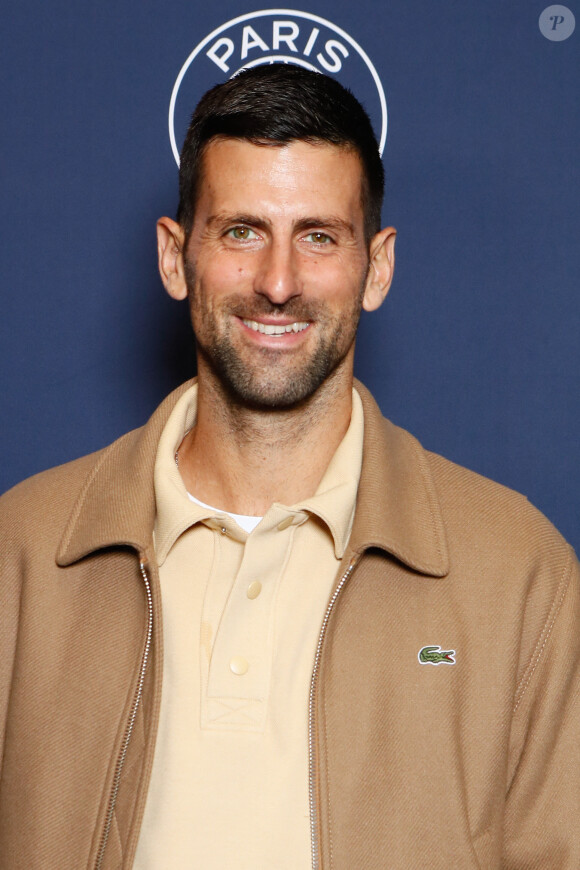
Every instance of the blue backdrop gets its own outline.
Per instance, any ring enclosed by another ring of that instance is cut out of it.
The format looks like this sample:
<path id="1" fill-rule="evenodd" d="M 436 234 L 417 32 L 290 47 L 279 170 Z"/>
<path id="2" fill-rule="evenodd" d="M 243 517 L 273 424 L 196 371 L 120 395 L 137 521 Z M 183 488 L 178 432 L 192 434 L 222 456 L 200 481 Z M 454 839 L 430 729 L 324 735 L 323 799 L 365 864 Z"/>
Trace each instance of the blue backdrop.
<path id="1" fill-rule="evenodd" d="M 386 94 L 389 122 L 385 153 L 388 193 L 383 217 L 399 229 L 395 282 L 381 311 L 363 318 L 357 352 L 357 374 L 374 392 L 385 414 L 417 435 L 425 446 L 525 493 L 580 549 L 580 465 L 578 454 L 580 363 L 579 237 L 580 27 L 564 40 L 559 19 L 539 29 L 545 3 L 409 0 L 403 4 L 310 1 L 295 8 L 327 19 L 361 45 L 375 67 Z M 98 448 L 145 421 L 161 397 L 193 372 L 193 347 L 185 307 L 168 300 L 157 277 L 154 226 L 157 216 L 175 211 L 177 171 L 166 126 L 170 99 L 180 68 L 200 41 L 233 17 L 264 8 L 264 4 L 224 2 L 206 6 L 178 0 L 169 5 L 142 0 L 93 4 L 23 0 L 4 17 L 2 63 L 2 293 L 1 344 L 2 490 L 37 471 Z M 377 95 L 365 65 L 335 49 L 341 72 L 376 117 Z M 177 136 L 196 91 L 209 77 L 207 56 L 189 69 L 176 110 Z M 258 17 L 252 24 L 261 41 L 273 50 L 272 19 Z M 232 32 L 232 73 L 241 63 L 240 35 Z M 250 61 L 266 52 L 256 45 L 247 49 Z M 295 40 L 301 53 L 312 25 Z M 226 77 L 214 61 L 215 82 Z"/>

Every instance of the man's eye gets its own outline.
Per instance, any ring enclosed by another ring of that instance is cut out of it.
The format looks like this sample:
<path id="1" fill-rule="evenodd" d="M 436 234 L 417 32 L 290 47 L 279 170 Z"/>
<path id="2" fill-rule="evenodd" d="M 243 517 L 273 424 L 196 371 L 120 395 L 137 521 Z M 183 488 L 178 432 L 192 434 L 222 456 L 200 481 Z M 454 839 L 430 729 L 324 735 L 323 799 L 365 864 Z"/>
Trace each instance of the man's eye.
<path id="1" fill-rule="evenodd" d="M 245 241 L 252 240 L 257 238 L 257 234 L 253 230 L 246 226 L 241 225 L 231 228 L 226 235 L 236 240 Z"/>
<path id="2" fill-rule="evenodd" d="M 305 237 L 307 241 L 311 242 L 318 245 L 326 245 L 332 243 L 331 237 L 325 233 L 320 231 L 315 231 L 310 233 Z"/>

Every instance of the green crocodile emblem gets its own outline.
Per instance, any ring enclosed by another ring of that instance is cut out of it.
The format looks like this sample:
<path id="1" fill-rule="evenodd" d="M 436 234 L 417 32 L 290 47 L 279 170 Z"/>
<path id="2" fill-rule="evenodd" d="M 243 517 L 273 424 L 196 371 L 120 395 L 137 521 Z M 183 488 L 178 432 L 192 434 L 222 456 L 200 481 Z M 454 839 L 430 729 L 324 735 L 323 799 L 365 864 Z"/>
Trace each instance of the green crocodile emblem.
<path id="1" fill-rule="evenodd" d="M 444 650 L 439 646 L 425 646 L 419 651 L 418 656 L 419 662 L 422 664 L 428 664 L 437 665 L 445 663 L 450 664 L 455 664 L 455 650 Z"/>

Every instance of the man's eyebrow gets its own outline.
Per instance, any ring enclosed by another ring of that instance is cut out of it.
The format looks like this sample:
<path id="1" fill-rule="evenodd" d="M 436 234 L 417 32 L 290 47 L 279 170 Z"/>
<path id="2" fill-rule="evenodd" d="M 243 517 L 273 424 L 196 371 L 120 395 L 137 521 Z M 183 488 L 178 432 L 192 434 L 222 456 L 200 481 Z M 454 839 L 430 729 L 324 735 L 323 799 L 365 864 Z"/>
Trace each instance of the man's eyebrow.
<path id="1" fill-rule="evenodd" d="M 220 212 L 209 216 L 206 224 L 210 227 L 222 227 L 228 225 L 247 225 L 259 228 L 265 228 L 271 225 L 269 221 L 256 215 L 240 213 L 232 213 Z"/>
<path id="2" fill-rule="evenodd" d="M 327 229 L 345 233 L 352 237 L 355 235 L 355 229 L 352 223 L 337 217 L 329 216 L 313 216 L 301 219 L 296 222 L 294 226 L 295 230 L 299 231 L 303 231 L 307 229 Z"/>
<path id="3" fill-rule="evenodd" d="M 293 226 L 293 230 L 299 232 L 309 229 L 326 229 L 344 233 L 351 237 L 355 237 L 355 229 L 352 223 L 335 216 L 314 215 L 298 219 Z M 266 218 L 251 214 L 219 212 L 208 217 L 207 224 L 210 228 L 240 224 L 252 226 L 261 229 L 271 228 L 271 221 Z"/>

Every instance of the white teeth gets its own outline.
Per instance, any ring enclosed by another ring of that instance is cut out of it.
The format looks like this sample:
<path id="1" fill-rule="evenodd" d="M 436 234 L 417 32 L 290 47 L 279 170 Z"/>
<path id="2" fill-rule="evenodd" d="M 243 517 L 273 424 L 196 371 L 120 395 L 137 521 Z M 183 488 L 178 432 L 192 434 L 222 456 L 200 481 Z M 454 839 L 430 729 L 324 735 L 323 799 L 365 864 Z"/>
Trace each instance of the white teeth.
<path id="1" fill-rule="evenodd" d="M 264 324 L 253 320 L 248 320 L 244 319 L 243 322 L 247 327 L 266 335 L 281 335 L 292 332 L 296 333 L 302 331 L 307 328 L 309 322 L 295 322 L 291 324 L 285 325 Z"/>

